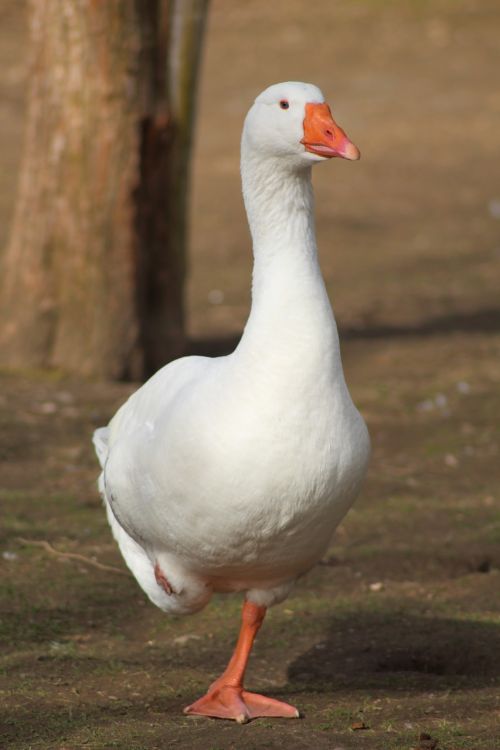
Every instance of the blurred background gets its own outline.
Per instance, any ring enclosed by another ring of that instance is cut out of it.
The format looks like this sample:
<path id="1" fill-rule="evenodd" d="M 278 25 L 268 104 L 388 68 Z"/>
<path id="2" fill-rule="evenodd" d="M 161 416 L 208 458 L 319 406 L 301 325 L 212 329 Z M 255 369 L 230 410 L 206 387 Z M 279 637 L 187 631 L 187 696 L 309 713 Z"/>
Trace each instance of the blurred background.
<path id="1" fill-rule="evenodd" d="M 500 127 L 500 7 L 495 0 L 343 0 L 310 2 L 211 0 L 199 84 L 192 169 L 185 324 L 192 351 L 207 354 L 227 351 L 240 335 L 250 307 L 251 247 L 240 193 L 239 142 L 243 119 L 254 97 L 271 82 L 300 79 L 320 85 L 337 121 L 362 151 L 359 164 L 337 160 L 315 170 L 317 229 L 322 267 L 340 330 L 347 378 L 353 397 L 369 424 L 374 447 L 371 471 L 361 498 L 340 527 L 328 558 L 299 585 L 292 598 L 273 611 L 256 647 L 250 678 L 305 708 L 306 719 L 293 727 L 256 722 L 247 730 L 214 723 L 185 722 L 178 710 L 222 667 L 238 618 L 239 602 L 220 598 L 197 619 L 173 621 L 148 606 L 132 580 L 55 554 L 42 545 L 121 567 L 93 486 L 98 470 L 88 441 L 92 428 L 105 422 L 135 386 L 66 376 L 61 371 L 1 373 L 2 554 L 5 634 L 11 643 L 4 686 L 9 748 L 67 748 L 120 746 L 137 747 L 276 747 L 359 748 L 387 749 L 432 748 L 419 734 L 429 733 L 443 750 L 491 750 L 500 743 L 498 706 L 500 521 L 498 507 L 500 471 Z M 0 249 L 6 245 L 15 199 L 26 107 L 28 33 L 24 3 L 2 0 L 0 14 Z M 350 728 L 360 720 L 368 728 L 360 734 Z"/>
<path id="2" fill-rule="evenodd" d="M 497 37 L 499 18 L 495 2 L 429 2 L 318 2 L 307 7 L 293 0 L 285 3 L 252 2 L 235 8 L 224 2 L 212 4 L 203 69 L 194 165 L 194 190 L 189 304 L 191 330 L 195 335 L 213 333 L 214 329 L 240 330 L 248 309 L 249 242 L 238 187 L 240 125 L 251 101 L 267 84 L 283 80 L 306 80 L 320 85 L 336 117 L 362 151 L 362 163 L 354 165 L 339 162 L 315 171 L 318 230 L 322 262 L 341 327 L 375 334 L 382 327 L 401 332 L 415 328 L 446 330 L 498 327 L 498 272 L 500 261 L 500 224 L 499 141 L 500 92 L 495 82 L 495 68 L 500 59 Z M 209 304 L 210 285 L 218 263 L 218 286 L 224 294 L 224 304 Z"/>
<path id="3" fill-rule="evenodd" d="M 188 330 L 194 337 L 240 333 L 248 312 L 251 253 L 239 185 L 239 141 L 243 118 L 256 95 L 270 83 L 285 80 L 305 80 L 319 84 L 339 121 L 361 149 L 363 162 L 357 166 L 338 162 L 315 172 L 318 230 L 323 266 L 340 325 L 348 330 L 411 329 L 490 329 L 498 326 L 498 268 L 500 261 L 500 191 L 498 174 L 500 95 L 496 81 L 496 67 L 499 62 L 497 4 L 492 0 L 457 0 L 316 2 L 306 9 L 300 0 L 271 4 L 258 0 L 244 4 L 213 0 L 208 16 L 195 131 L 188 290 Z M 27 33 L 24 3 L 2 2 L 1 88 L 2 132 L 0 202 L 0 248 L 5 244 L 14 203 L 22 143 L 27 79 Z"/>

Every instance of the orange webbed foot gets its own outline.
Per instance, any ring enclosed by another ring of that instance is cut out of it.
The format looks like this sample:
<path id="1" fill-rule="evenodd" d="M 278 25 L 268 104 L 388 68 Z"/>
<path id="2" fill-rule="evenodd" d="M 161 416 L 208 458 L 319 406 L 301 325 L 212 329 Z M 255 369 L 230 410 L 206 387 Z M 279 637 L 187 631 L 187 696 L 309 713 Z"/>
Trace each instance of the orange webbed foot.
<path id="1" fill-rule="evenodd" d="M 296 708 L 288 704 L 269 697 L 247 691 L 238 686 L 222 685 L 224 686 L 215 686 L 209 690 L 207 694 L 188 707 L 184 709 L 184 713 L 190 715 L 208 716 L 213 718 L 230 719 L 242 724 L 259 717 L 287 718 L 299 718 L 299 713 Z"/>

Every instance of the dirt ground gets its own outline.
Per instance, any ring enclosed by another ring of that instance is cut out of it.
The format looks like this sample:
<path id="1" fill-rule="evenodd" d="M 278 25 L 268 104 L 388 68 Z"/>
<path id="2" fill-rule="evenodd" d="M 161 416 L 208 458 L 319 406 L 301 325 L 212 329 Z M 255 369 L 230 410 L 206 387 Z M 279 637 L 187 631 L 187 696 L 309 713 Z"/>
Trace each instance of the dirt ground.
<path id="1" fill-rule="evenodd" d="M 321 260 L 341 332 L 346 373 L 353 396 L 369 425 L 375 450 L 368 479 L 360 499 L 339 529 L 327 558 L 301 582 L 285 603 L 271 610 L 257 641 L 247 684 L 299 706 L 301 720 L 258 720 L 243 727 L 227 722 L 183 717 L 182 708 L 202 693 L 225 665 L 238 629 L 240 598 L 217 597 L 203 613 L 189 618 L 168 618 L 149 604 L 126 570 L 112 541 L 95 488 L 97 465 L 90 446 L 92 428 L 105 423 L 134 386 L 75 381 L 59 373 L 5 373 L 0 375 L 1 593 L 0 747 L 15 750 L 79 750 L 85 748 L 220 750 L 272 749 L 365 750 L 497 750 L 500 746 L 500 513 L 500 308 L 498 290 L 500 251 L 500 90 L 498 86 L 500 9 L 497 0 L 319 0 L 315 3 L 213 0 L 201 89 L 193 181 L 191 273 L 187 301 L 194 351 L 221 352 L 239 335 L 248 311 L 251 255 L 239 190 L 238 144 L 242 118 L 253 97 L 269 83 L 287 79 L 310 80 L 322 86 L 338 119 L 362 151 L 361 163 L 332 163 L 317 169 L 315 182 Z M 3 0 L 0 13 L 0 243 L 5 241 L 15 186 L 23 119 L 25 32 L 22 2 Z M 115 567 L 122 573 L 99 569 L 77 559 L 57 556 L 34 540 Z M 427 732 L 438 744 L 418 738 Z"/>

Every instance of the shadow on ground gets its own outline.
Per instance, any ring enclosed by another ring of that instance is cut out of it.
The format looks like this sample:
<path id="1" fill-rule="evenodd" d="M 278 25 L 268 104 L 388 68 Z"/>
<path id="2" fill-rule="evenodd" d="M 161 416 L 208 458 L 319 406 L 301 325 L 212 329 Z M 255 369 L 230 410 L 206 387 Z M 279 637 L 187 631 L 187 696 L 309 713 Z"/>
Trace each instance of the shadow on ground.
<path id="1" fill-rule="evenodd" d="M 414 324 L 400 325 L 380 325 L 367 323 L 363 326 L 339 326 L 339 334 L 342 340 L 361 340 L 421 337 L 426 337 L 450 333 L 496 333 L 500 331 L 500 309 L 489 308 L 465 313 L 458 313 L 436 316 Z M 222 356 L 230 353 L 235 349 L 241 338 L 241 334 L 220 337 L 194 338 L 188 343 L 188 354 L 197 355 Z"/>
<path id="2" fill-rule="evenodd" d="M 489 623 L 410 615 L 401 613 L 375 615 L 362 613 L 359 617 L 333 620 L 326 638 L 298 657 L 288 669 L 289 687 L 300 692 L 329 692 L 341 690 L 371 689 L 412 691 L 443 690 L 462 687 L 475 688 L 492 687 L 500 673 L 500 626 Z"/>
<path id="3" fill-rule="evenodd" d="M 305 706 L 306 724 L 300 723 L 298 730 L 307 729 L 308 701 L 312 697 L 322 707 L 323 698 L 332 706 L 346 693 L 355 705 L 353 694 L 368 695 L 376 702 L 377 696 L 414 696 L 493 688 L 500 669 L 500 628 L 494 624 L 404 614 L 395 612 L 377 615 L 361 611 L 358 615 L 332 619 L 326 637 L 295 659 L 289 667 L 287 686 L 266 689 L 269 696 L 286 697 L 298 705 Z M 183 748 L 187 730 L 193 742 L 199 731 L 220 741 L 220 731 L 231 738 L 243 730 L 227 723 L 213 722 L 185 722 L 180 709 L 200 692 L 198 685 L 186 685 L 185 676 L 182 687 L 167 694 L 156 686 L 148 697 L 130 697 L 114 705 L 104 693 L 82 696 L 67 712 L 61 700 L 56 707 L 48 696 L 32 697 L 30 708 L 44 718 L 38 722 L 26 721 L 26 706 L 10 709 L 4 718 L 5 736 L 15 740 L 17 747 L 29 747 L 33 741 L 65 742 L 69 733 L 73 736 L 91 727 L 96 736 L 114 734 L 124 722 L 130 727 L 143 726 L 149 716 L 153 744 L 162 740 L 162 725 L 167 721 L 169 742 L 175 742 L 178 736 Z M 175 664 L 174 654 L 164 651 L 148 658 L 133 653 L 117 663 L 106 665 L 106 659 L 66 657 L 54 659 L 53 670 L 45 663 L 46 677 L 72 689 L 77 680 L 84 682 L 93 676 L 102 687 L 110 678 L 117 689 L 118 672 L 122 673 L 122 680 L 129 681 L 139 670 L 162 673 L 172 680 L 173 670 L 186 667 L 189 657 Z M 257 722 L 250 732 L 264 731 L 266 727 Z M 29 670 L 29 664 L 20 661 L 17 669 Z M 323 709 L 316 707 L 312 719 Z"/>

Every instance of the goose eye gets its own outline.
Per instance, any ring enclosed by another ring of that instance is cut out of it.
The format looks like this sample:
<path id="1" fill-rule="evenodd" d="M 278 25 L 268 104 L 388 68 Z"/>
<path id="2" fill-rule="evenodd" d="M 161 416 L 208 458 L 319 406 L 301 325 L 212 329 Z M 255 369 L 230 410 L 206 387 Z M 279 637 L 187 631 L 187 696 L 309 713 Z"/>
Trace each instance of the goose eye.
<path id="1" fill-rule="evenodd" d="M 289 102 L 286 100 L 281 100 L 280 103 L 279 102 L 281 108 L 285 110 L 289 108 Z"/>

